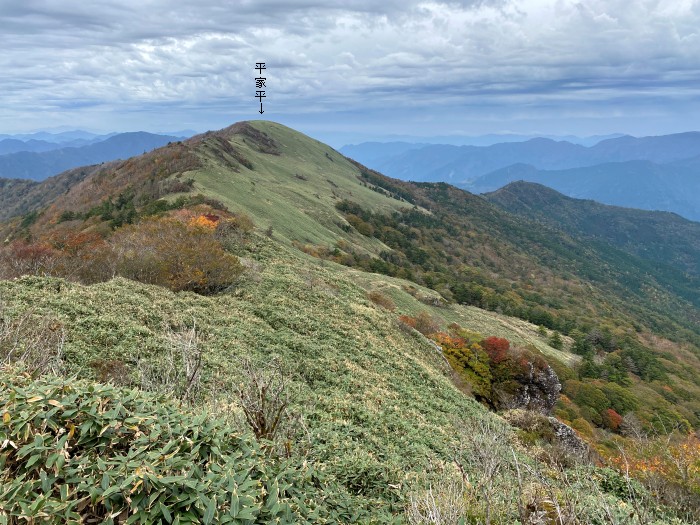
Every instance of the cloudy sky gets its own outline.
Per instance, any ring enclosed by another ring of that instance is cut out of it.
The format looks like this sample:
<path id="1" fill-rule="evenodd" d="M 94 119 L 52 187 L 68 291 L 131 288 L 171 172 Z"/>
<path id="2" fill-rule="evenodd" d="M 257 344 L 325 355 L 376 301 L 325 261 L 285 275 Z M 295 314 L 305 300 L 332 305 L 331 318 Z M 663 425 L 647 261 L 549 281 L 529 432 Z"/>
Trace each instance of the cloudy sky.
<path id="1" fill-rule="evenodd" d="M 620 132 L 643 135 L 700 129 L 700 0 L 460 0 L 440 2 L 415 0 L 288 0 L 123 0 L 119 1 L 51 0 L 0 0 L 0 134 L 56 127 L 161 131 L 218 129 L 239 120 L 260 118 L 254 83 L 256 61 L 265 61 L 268 68 L 264 118 L 284 123 L 336 144 L 396 134 L 421 136 L 507 132 L 587 135 Z"/>

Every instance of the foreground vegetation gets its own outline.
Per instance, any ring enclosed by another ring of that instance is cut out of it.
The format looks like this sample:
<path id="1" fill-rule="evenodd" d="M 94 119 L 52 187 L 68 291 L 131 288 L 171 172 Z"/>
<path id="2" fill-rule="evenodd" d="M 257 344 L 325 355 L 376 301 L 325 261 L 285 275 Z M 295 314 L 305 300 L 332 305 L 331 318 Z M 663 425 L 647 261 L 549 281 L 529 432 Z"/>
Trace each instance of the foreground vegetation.
<path id="1" fill-rule="evenodd" d="M 60 378 L 33 380 L 30 375 L 10 372 L 0 376 L 3 411 L 0 500 L 0 521 L 13 524 L 23 520 L 56 523 L 79 522 L 116 523 L 332 523 L 357 521 L 363 515 L 352 510 L 349 498 L 337 500 L 343 491 L 325 486 L 322 474 L 310 465 L 272 459 L 255 440 L 240 434 L 210 416 L 178 408 L 173 402 L 137 391 Z"/>
<path id="2" fill-rule="evenodd" d="M 244 421 L 238 387 L 251 379 L 243 361 L 249 357 L 262 369 L 278 361 L 288 378 L 290 412 L 302 418 L 279 435 L 273 452 L 254 452 L 270 477 L 284 467 L 288 482 L 309 496 L 322 489 L 329 494 L 319 516 L 335 516 L 330 522 L 398 522 L 429 523 L 430 505 L 446 505 L 472 523 L 512 523 L 520 517 L 558 512 L 572 523 L 586 515 L 589 523 L 651 523 L 670 519 L 652 492 L 625 493 L 635 482 L 614 470 L 598 470 L 546 438 L 547 429 L 514 430 L 461 392 L 443 358 L 419 331 L 401 328 L 397 315 L 415 316 L 429 308 L 420 299 L 430 290 L 395 291 L 400 308 L 376 304 L 363 288 L 344 276 L 342 267 L 310 265 L 307 257 L 283 249 L 264 236 L 256 236 L 240 259 L 250 270 L 239 278 L 234 291 L 211 297 L 118 279 L 88 287 L 53 278 L 24 278 L 0 283 L 5 334 L 22 332 L 22 338 L 5 337 L 0 344 L 6 361 L 11 351 L 17 365 L 33 368 L 33 373 L 77 375 L 89 383 L 49 379 L 32 383 L 26 375 L 4 372 L 7 396 L 0 402 L 11 421 L 2 432 L 20 448 L 37 443 L 36 453 L 26 447 L 21 465 L 39 477 L 21 490 L 40 490 L 41 471 L 63 435 L 58 428 L 82 427 L 85 416 L 50 427 L 46 417 L 64 418 L 70 392 L 59 391 L 68 385 L 104 400 L 101 417 L 127 417 L 119 410 L 112 410 L 106 400 L 134 399 L 149 418 L 151 409 L 161 419 L 204 407 L 219 423 L 184 415 L 193 431 L 229 425 L 219 439 L 236 434 L 231 446 L 256 447 L 254 434 Z M 150 391 L 185 404 L 179 409 L 167 401 L 112 387 L 92 386 L 94 380 Z M 19 412 L 27 422 L 38 413 L 43 419 L 21 429 L 24 446 L 17 439 Z M 8 516 L 35 511 L 7 500 Z M 182 520 L 189 513 L 206 512 L 206 507 L 185 503 Z M 18 470 L 8 471 L 3 487 L 16 487 Z M 140 479 L 136 473 L 130 482 L 115 493 L 129 493 Z M 152 455 L 141 461 L 153 469 L 164 467 Z M 9 392 L 22 388 L 26 410 Z M 73 509 L 79 508 L 82 493 L 71 489 Z M 385 291 L 394 281 L 381 282 L 376 275 L 371 281 Z M 265 499 L 250 499 L 253 508 L 265 508 Z M 169 446 L 167 433 L 153 451 Z M 206 484 L 199 487 L 210 500 L 215 497 Z M 30 500 L 32 492 L 16 492 L 16 498 Z M 123 516 L 147 512 L 137 505 Z M 311 482 L 306 468 L 318 473 L 318 481 Z M 150 497 L 163 487 L 146 485 Z M 486 475 L 483 466 L 486 460 L 495 463 Z M 442 331 L 447 325 L 437 316 L 433 318 Z M 646 521 L 635 519 L 635 504 Z M 147 508 L 159 517 L 160 505 Z M 433 307 L 449 316 L 450 308 Z M 22 340 L 41 351 L 32 353 Z M 90 406 L 88 394 L 79 397 Z M 106 439 L 120 436 L 108 431 Z M 104 471 L 94 473 L 102 482 Z M 160 410 L 176 411 L 167 417 Z M 483 446 L 495 437 L 497 444 Z M 27 467 L 29 456 L 38 457 Z"/>

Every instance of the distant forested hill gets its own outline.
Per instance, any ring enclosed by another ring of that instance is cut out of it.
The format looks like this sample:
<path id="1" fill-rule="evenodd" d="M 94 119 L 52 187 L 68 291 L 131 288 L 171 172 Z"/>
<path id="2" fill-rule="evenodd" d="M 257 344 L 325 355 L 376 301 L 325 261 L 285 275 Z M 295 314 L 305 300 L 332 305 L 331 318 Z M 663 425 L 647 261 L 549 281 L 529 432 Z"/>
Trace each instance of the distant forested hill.
<path id="1" fill-rule="evenodd" d="M 571 198 L 540 184 L 519 181 L 511 183 L 491 193 L 486 193 L 485 198 L 511 213 L 533 220 L 576 236 L 582 236 L 595 241 L 604 242 L 624 251 L 662 266 L 676 266 L 695 276 L 700 276 L 700 223 L 687 220 L 673 213 L 649 211 L 605 205 L 591 200 L 583 200 Z"/>
<path id="2" fill-rule="evenodd" d="M 0 178 L 17 179 L 26 179 L 40 181 L 69 169 L 119 159 L 124 159 L 147 152 L 173 141 L 178 141 L 178 137 L 158 135 L 142 132 L 117 134 L 101 142 L 80 147 L 63 147 L 49 151 L 38 152 L 25 150 L 6 154 L 0 154 Z"/>
<path id="3" fill-rule="evenodd" d="M 673 164 L 658 164 L 647 161 L 626 161 L 562 170 L 539 170 L 530 165 L 518 164 L 507 167 L 482 176 L 461 187 L 477 193 L 491 192 L 512 182 L 520 180 L 542 184 L 568 196 L 581 199 L 590 199 L 607 204 L 647 210 L 658 210 L 674 212 L 688 219 L 700 222 L 700 171 L 694 168 Z"/>

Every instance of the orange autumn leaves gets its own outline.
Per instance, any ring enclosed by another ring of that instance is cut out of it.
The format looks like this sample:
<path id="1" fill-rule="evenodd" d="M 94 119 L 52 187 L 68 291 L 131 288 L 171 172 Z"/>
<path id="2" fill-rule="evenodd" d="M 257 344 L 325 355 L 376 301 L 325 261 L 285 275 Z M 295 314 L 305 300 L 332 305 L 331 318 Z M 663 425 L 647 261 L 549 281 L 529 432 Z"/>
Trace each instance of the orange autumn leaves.
<path id="1" fill-rule="evenodd" d="M 612 458 L 613 463 L 623 470 L 627 470 L 634 475 L 655 473 L 672 480 L 683 483 L 693 483 L 698 490 L 700 490 L 700 438 L 695 433 L 671 438 L 660 438 L 637 447 L 631 452 Z"/>
<path id="2" fill-rule="evenodd" d="M 215 236 L 216 222 L 202 215 L 185 223 L 174 217 L 163 217 L 147 219 L 135 225 L 129 225 L 117 230 L 110 240 L 115 257 L 116 274 L 142 282 L 164 286 L 174 291 L 191 291 L 199 293 L 214 293 L 222 290 L 233 284 L 243 269 L 237 257 L 225 251 L 220 242 Z"/>
<path id="3" fill-rule="evenodd" d="M 197 216 L 190 219 L 188 223 L 191 227 L 199 227 L 208 229 L 212 230 L 216 229 L 217 225 L 220 221 L 220 217 L 216 215 L 210 214 L 202 214 Z"/>
<path id="4" fill-rule="evenodd" d="M 116 275 L 146 283 L 160 285 L 175 291 L 191 291 L 204 294 L 219 292 L 232 285 L 243 270 L 238 258 L 223 247 L 228 236 L 240 234 L 240 230 L 250 231 L 252 224 L 247 217 L 231 216 L 222 217 L 211 213 L 182 209 L 166 215 L 146 218 L 137 223 L 126 225 L 116 230 L 107 238 L 93 231 L 58 230 L 46 237 L 32 242 L 16 241 L 0 250 L 0 277 L 11 278 L 23 275 L 51 275 L 86 283 L 105 281 Z"/>

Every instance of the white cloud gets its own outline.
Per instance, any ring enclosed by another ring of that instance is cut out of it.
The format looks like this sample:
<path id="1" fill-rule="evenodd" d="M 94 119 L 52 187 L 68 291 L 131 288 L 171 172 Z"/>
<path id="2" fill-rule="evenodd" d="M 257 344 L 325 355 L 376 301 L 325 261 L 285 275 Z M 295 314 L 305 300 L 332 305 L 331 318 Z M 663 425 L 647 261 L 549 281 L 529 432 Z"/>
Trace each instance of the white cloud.
<path id="1" fill-rule="evenodd" d="M 488 108 L 502 119 L 543 112 L 590 113 L 597 104 L 604 114 L 610 105 L 632 112 L 634 104 L 646 112 L 650 103 L 670 106 L 697 99 L 700 64 L 700 2 L 693 0 L 545 0 L 448 2 L 347 0 L 343 2 L 263 0 L 232 3 L 215 0 L 176 2 L 161 0 L 133 0 L 92 3 L 69 0 L 0 1 L 0 70 L 0 130 L 18 129 L 21 125 L 56 124 L 107 119 L 104 127 L 131 125 L 146 118 L 179 119 L 203 125 L 214 116 L 247 114 L 255 104 L 252 81 L 254 62 L 264 59 L 268 64 L 268 102 L 272 117 L 317 112 L 372 112 L 389 106 L 397 111 L 428 112 L 437 107 L 468 118 L 486 118 L 477 108 Z"/>

